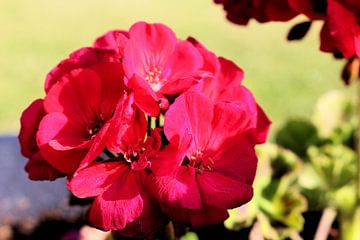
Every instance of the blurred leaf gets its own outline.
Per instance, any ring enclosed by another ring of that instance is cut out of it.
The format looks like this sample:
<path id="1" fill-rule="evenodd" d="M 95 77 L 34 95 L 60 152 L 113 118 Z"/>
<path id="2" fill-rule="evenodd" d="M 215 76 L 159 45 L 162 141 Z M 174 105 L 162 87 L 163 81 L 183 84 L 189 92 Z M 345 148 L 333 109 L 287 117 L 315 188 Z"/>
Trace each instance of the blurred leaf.
<path id="1" fill-rule="evenodd" d="M 294 119 L 288 121 L 279 131 L 276 136 L 276 143 L 283 147 L 291 150 L 303 159 L 306 155 L 307 149 L 310 145 L 314 144 L 319 141 L 316 127 L 309 121 L 304 119 Z"/>
<path id="2" fill-rule="evenodd" d="M 258 221 L 256 222 L 252 231 L 253 234 L 254 227 L 255 228 L 259 228 L 262 236 L 265 238 L 263 239 L 272 240 L 278 240 L 287 239 L 296 240 L 300 240 L 301 238 L 299 235 L 299 231 L 295 229 L 291 228 L 289 228 L 279 225 L 274 224 L 274 222 L 271 222 L 269 218 L 267 216 L 260 212 L 257 217 Z M 256 239 L 260 239 L 258 238 L 253 238 Z"/>
<path id="3" fill-rule="evenodd" d="M 263 177 L 266 176 L 270 179 L 279 179 L 285 175 L 293 172 L 299 169 L 300 164 L 301 160 L 292 152 L 277 145 L 268 143 L 257 148 L 257 153 L 260 160 L 260 169 L 261 173 L 259 177 Z"/>
<path id="4" fill-rule="evenodd" d="M 340 188 L 348 184 L 351 184 L 354 180 L 356 172 L 356 153 L 351 149 L 345 146 L 341 145 L 329 145 L 329 144 L 319 148 L 314 146 L 308 149 L 309 158 L 315 170 L 327 188 L 327 189 L 331 191 L 335 191 Z"/>
<path id="5" fill-rule="evenodd" d="M 291 28 L 287 36 L 287 39 L 290 41 L 296 40 L 300 40 L 305 37 L 309 30 L 311 26 L 312 21 L 307 21 L 295 25 Z"/>
<path id="6" fill-rule="evenodd" d="M 255 222 L 260 226 L 256 229 L 253 229 L 252 234 L 259 234 L 255 231 L 260 231 L 266 239 L 285 239 L 292 236 L 296 239 L 294 236 L 298 236 L 297 232 L 302 229 L 304 221 L 302 214 L 306 209 L 307 205 L 306 200 L 299 192 L 297 188 L 297 179 L 301 169 L 301 160 L 292 152 L 274 144 L 265 144 L 257 149 L 259 160 L 259 167 L 254 184 L 254 197 L 251 202 L 239 208 L 235 209 L 229 211 L 230 217 L 224 224 L 228 229 L 237 231 L 244 227 L 248 227 Z"/>
<path id="7" fill-rule="evenodd" d="M 342 214 L 352 215 L 354 210 L 356 206 L 356 184 L 348 184 L 343 187 L 336 190 L 333 195 L 336 206 L 340 210 Z"/>
<path id="8" fill-rule="evenodd" d="M 343 93 L 339 91 L 332 91 L 322 96 L 316 103 L 312 119 L 314 124 L 318 129 L 319 135 L 324 138 L 329 138 L 335 143 L 347 143 L 351 145 L 351 141 L 353 141 L 353 135 L 356 128 L 355 113 L 356 112 L 355 107 L 354 100 L 350 97 Z"/>
<path id="9" fill-rule="evenodd" d="M 197 240 L 199 239 L 196 233 L 192 232 L 187 232 L 186 234 L 180 237 L 180 240 Z"/>
<path id="10" fill-rule="evenodd" d="M 257 203 L 253 200 L 251 202 L 242 206 L 238 208 L 228 210 L 229 214 L 229 218 L 224 222 L 224 226 L 228 229 L 234 231 L 238 231 L 246 227 L 250 227 L 253 223 L 256 217 L 256 215 L 258 211 L 257 207 Z"/>
<path id="11" fill-rule="evenodd" d="M 284 228 L 290 228 L 295 229 L 299 231 L 302 229 L 304 221 L 302 214 L 307 208 L 307 204 L 306 200 L 299 192 L 295 187 L 291 187 L 287 178 L 283 178 L 278 186 L 274 195 L 272 199 L 268 199 L 264 198 L 260 201 L 259 205 L 261 210 L 271 219 L 271 222 L 281 226 Z"/>
<path id="12" fill-rule="evenodd" d="M 308 201 L 308 210 L 321 210 L 327 207 L 329 200 L 329 196 L 323 183 L 319 177 L 317 173 L 309 162 L 303 165 L 300 176 L 299 174 L 298 183 L 299 184 L 301 193 L 305 196 Z"/>

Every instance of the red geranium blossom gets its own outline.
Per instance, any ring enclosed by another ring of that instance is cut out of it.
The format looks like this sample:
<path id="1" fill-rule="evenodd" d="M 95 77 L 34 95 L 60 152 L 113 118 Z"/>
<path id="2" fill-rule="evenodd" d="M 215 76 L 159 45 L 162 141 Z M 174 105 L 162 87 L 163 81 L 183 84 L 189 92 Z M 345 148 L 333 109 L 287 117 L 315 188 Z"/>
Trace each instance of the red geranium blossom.
<path id="1" fill-rule="evenodd" d="M 203 79 L 212 78 L 216 75 L 217 75 L 220 69 L 220 64 L 217 57 L 214 53 L 210 51 L 202 44 L 194 38 L 190 37 L 186 40 L 193 44 L 202 56 L 203 58 L 203 64 L 200 70 L 207 74 L 208 75 L 204 74 L 205 78 Z"/>
<path id="2" fill-rule="evenodd" d="M 37 99 L 30 104 L 27 109 L 24 110 L 21 117 L 21 127 L 19 135 L 19 140 L 22 154 L 29 159 L 25 167 L 26 172 L 28 172 L 28 175 L 31 180 L 54 180 L 57 178 L 62 176 L 62 174 L 50 165 L 43 157 L 36 142 L 36 135 L 41 119 L 46 115 L 43 105 L 43 99 Z"/>
<path id="3" fill-rule="evenodd" d="M 290 6 L 295 10 L 305 15 L 310 19 L 312 20 L 321 19 L 325 19 L 326 15 L 327 4 L 327 0 L 288 0 Z"/>
<path id="4" fill-rule="evenodd" d="M 206 218 L 212 213 L 202 215 L 198 213 L 216 210 L 210 221 L 214 223 L 223 221 L 226 216 L 226 209 L 237 207 L 245 203 L 251 199 L 253 192 L 251 186 L 255 175 L 257 160 L 254 149 L 255 143 L 253 136 L 257 131 L 247 110 L 240 104 L 220 102 L 214 103 L 206 96 L 196 91 L 191 90 L 179 97 L 169 109 L 165 116 L 165 133 L 170 142 L 168 149 L 179 146 L 175 154 L 171 157 L 160 157 L 152 162 L 156 182 L 155 191 L 160 201 L 165 204 L 164 210 L 172 217 L 188 216 L 186 220 L 194 226 L 202 225 L 207 222 Z M 243 101 L 255 101 L 251 97 Z M 181 221 L 185 219 L 175 219 Z"/>
<path id="5" fill-rule="evenodd" d="M 252 99 L 253 97 L 251 92 L 247 88 L 242 85 L 244 74 L 243 70 L 234 63 L 233 62 L 222 57 L 218 57 L 213 53 L 204 47 L 203 45 L 193 38 L 189 38 L 188 41 L 192 42 L 203 56 L 204 62 L 202 69 L 210 73 L 207 78 L 204 78 L 197 86 L 193 87 L 202 92 L 209 97 L 212 101 L 217 102 L 223 101 L 230 103 L 241 103 L 245 107 L 246 107 L 250 117 L 252 117 L 252 121 L 257 130 L 258 143 L 262 143 L 265 142 L 270 126 L 270 121 L 261 108 L 255 101 L 246 101 L 246 99 Z"/>
<path id="6" fill-rule="evenodd" d="M 202 57 L 194 47 L 188 41 L 177 40 L 176 36 L 169 28 L 162 24 L 149 24 L 140 22 L 133 25 L 129 31 L 129 40 L 124 50 L 124 60 L 123 60 L 127 86 L 133 90 L 136 104 L 145 112 L 152 116 L 157 116 L 159 112 L 160 108 L 165 109 L 169 106 L 167 99 L 164 95 L 175 94 L 180 93 L 193 85 L 198 79 L 196 78 L 197 72 L 202 65 Z"/>
<path id="7" fill-rule="evenodd" d="M 115 50 L 111 49 L 106 50 L 88 47 L 86 47 L 77 50 L 71 53 L 68 58 L 63 60 L 54 68 L 47 74 L 45 81 L 45 92 L 47 93 L 54 84 L 63 78 L 63 76 L 67 74 L 72 70 L 79 68 L 83 68 L 90 67 L 95 64 L 99 63 L 114 62 L 118 62 L 119 60 Z"/>
<path id="8" fill-rule="evenodd" d="M 147 125 L 144 113 L 139 110 L 133 103 L 133 95 L 123 97 L 122 103 L 111 122 L 108 139 L 108 149 L 112 152 L 116 154 L 105 162 L 94 162 L 84 168 L 79 169 L 68 181 L 69 189 L 77 196 L 82 198 L 91 197 L 96 197 L 90 209 L 89 217 L 92 224 L 97 227 L 104 230 L 118 230 L 123 229 L 129 235 L 147 235 L 158 229 L 165 221 L 157 202 L 149 193 L 146 189 L 148 171 L 150 171 L 152 159 L 156 159 L 160 149 L 161 141 L 158 130 L 153 131 L 153 134 L 145 139 L 147 129 Z M 123 125 L 125 119 L 130 116 L 130 119 L 125 121 L 132 127 L 129 128 Z"/>
<path id="9" fill-rule="evenodd" d="M 211 99 L 215 102 L 226 102 L 230 103 L 241 104 L 247 113 L 253 125 L 252 127 L 257 130 L 254 134 L 254 138 L 256 138 L 257 143 L 264 143 L 268 134 L 269 128 L 271 123 L 259 105 L 253 100 L 254 98 L 251 92 L 241 84 L 245 73 L 234 63 L 224 58 L 219 57 L 218 60 L 220 68 L 215 77 L 206 79 L 199 84 L 201 92 L 205 93 Z"/>
<path id="10" fill-rule="evenodd" d="M 213 0 L 218 4 L 222 4 L 224 9 L 227 14 L 226 16 L 228 20 L 234 23 L 242 25 L 246 25 L 250 19 L 255 18 L 258 22 L 281 21 L 287 21 L 295 17 L 298 13 L 289 6 L 288 0 Z"/>
<path id="11" fill-rule="evenodd" d="M 324 28 L 322 33 L 321 46 L 321 50 L 325 51 L 330 52 L 337 50 L 341 52 L 345 58 L 349 58 L 355 55 L 360 56 L 360 2 L 356 1 L 336 0 L 328 0 L 327 17 Z"/>
<path id="12" fill-rule="evenodd" d="M 73 70 L 66 74 L 51 87 L 44 101 L 44 106 L 46 114 L 41 121 L 37 135 L 37 140 L 41 153 L 50 164 L 61 172 L 69 174 L 74 172 L 91 147 L 99 145 L 103 140 L 109 125 L 108 121 L 112 116 L 115 110 L 117 103 L 124 92 L 123 75 L 121 63 L 100 63 L 89 68 L 82 68 Z"/>
<path id="13" fill-rule="evenodd" d="M 94 49 L 95 48 L 114 51 L 118 57 L 121 62 L 124 55 L 124 49 L 128 41 L 128 32 L 119 30 L 113 30 L 115 31 L 110 31 L 101 36 L 96 39 L 93 45 Z"/>
<path id="14" fill-rule="evenodd" d="M 93 198 L 88 217 L 91 223 L 97 228 L 119 232 L 121 236 L 151 237 L 161 230 L 169 219 L 182 223 L 198 226 L 220 223 L 228 217 L 227 209 L 237 207 L 249 201 L 253 195 L 252 184 L 256 170 L 257 160 L 254 149 L 256 144 L 264 142 L 271 122 L 256 102 L 251 92 L 242 85 L 244 73 L 235 63 L 217 56 L 193 38 L 178 40 L 173 32 L 165 25 L 140 22 L 133 25 L 129 31 L 110 31 L 96 39 L 92 47 L 77 50 L 55 67 L 47 76 L 45 83 L 46 98 L 34 101 L 23 113 L 21 120 L 22 127 L 19 136 L 23 155 L 30 159 L 26 167 L 29 177 L 37 180 L 46 179 L 53 180 L 58 177 L 67 176 L 68 187 L 73 194 L 81 198 Z M 259 15 L 268 17 L 278 12 L 262 1 L 253 1 Z M 155 127 L 152 127 L 152 117 L 155 117 Z M 272 0 L 277 3 L 284 0 Z M 163 128 L 161 118 L 165 121 Z"/>

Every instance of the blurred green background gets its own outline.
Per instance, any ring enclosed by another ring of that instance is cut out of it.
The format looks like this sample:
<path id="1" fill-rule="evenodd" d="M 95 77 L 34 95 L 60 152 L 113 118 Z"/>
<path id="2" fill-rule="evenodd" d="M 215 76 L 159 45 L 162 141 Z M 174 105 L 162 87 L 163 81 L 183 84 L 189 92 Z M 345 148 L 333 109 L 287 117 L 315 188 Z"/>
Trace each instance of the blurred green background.
<path id="1" fill-rule="evenodd" d="M 340 73 L 343 62 L 334 60 L 331 55 L 322 53 L 318 49 L 320 24 L 313 27 L 304 41 L 293 43 L 286 43 L 286 35 L 291 26 L 303 19 L 298 18 L 289 23 L 258 24 L 253 22 L 247 27 L 237 26 L 227 22 L 221 6 L 215 4 L 210 0 L 104 0 L 100 1 L 90 0 L 35 0 L 0 0 L 0 134 L 17 134 L 19 126 L 19 118 L 23 109 L 34 99 L 44 96 L 43 83 L 46 73 L 70 52 L 80 47 L 90 45 L 96 37 L 111 29 L 128 29 L 135 21 L 163 22 L 173 29 L 180 38 L 193 36 L 203 43 L 211 50 L 218 54 L 234 61 L 245 70 L 246 78 L 244 82 L 253 92 L 274 123 L 272 133 L 289 117 L 309 115 L 317 98 L 323 93 L 333 88 L 345 88 L 340 80 Z"/>

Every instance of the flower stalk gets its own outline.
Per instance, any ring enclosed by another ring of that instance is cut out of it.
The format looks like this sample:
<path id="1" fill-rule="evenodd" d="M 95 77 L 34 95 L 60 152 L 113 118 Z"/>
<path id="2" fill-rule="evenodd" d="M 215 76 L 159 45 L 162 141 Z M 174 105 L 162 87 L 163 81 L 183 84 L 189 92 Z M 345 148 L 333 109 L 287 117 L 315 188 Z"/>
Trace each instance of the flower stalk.
<path id="1" fill-rule="evenodd" d="M 357 164 L 356 185 L 355 183 L 356 191 L 356 203 L 354 207 L 353 211 L 345 213 L 340 213 L 339 219 L 340 221 L 340 240 L 354 240 L 359 239 L 360 233 L 360 176 L 360 85 L 358 82 L 357 89 L 357 108 L 358 122 L 358 126 L 356 134 L 356 144 L 357 160 Z"/>

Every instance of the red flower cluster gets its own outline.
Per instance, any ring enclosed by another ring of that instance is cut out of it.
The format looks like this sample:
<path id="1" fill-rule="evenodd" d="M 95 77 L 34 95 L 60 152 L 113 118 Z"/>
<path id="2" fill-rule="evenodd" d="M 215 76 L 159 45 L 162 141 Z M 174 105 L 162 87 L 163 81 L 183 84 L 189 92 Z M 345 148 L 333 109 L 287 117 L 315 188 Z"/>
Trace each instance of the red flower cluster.
<path id="1" fill-rule="evenodd" d="M 298 15 L 298 12 L 291 8 L 288 0 L 214 0 L 215 3 L 224 5 L 223 7 L 227 14 L 226 16 L 228 20 L 232 22 L 237 24 L 244 25 L 248 24 L 250 19 L 254 19 L 261 23 L 272 21 L 287 21 Z"/>
<path id="2" fill-rule="evenodd" d="M 256 0 L 213 0 L 217 3 L 223 4 L 227 14 L 227 18 L 231 21 L 238 24 L 246 25 L 249 19 L 253 18 L 260 22 L 277 21 L 286 21 L 291 19 L 299 14 L 303 14 L 308 17 L 311 21 L 316 20 L 321 20 L 325 22 L 321 31 L 321 43 L 320 50 L 327 52 L 339 53 L 346 58 L 350 58 L 356 55 L 360 58 L 360 1 L 356 0 L 272 0 L 268 1 Z M 299 39 L 305 35 L 310 26 L 310 24 L 299 24 L 293 29 L 299 37 L 289 37 L 292 39 Z"/>
<path id="3" fill-rule="evenodd" d="M 270 122 L 249 91 L 242 85 L 243 71 L 230 61 L 215 55 L 194 39 L 179 40 L 169 28 L 161 24 L 149 24 L 140 22 L 133 25 L 129 31 L 111 31 L 97 39 L 92 47 L 83 48 L 73 53 L 59 64 L 48 74 L 45 84 L 46 98 L 36 100 L 23 112 L 19 137 L 22 152 L 29 160 L 25 168 L 32 180 L 52 180 L 66 175 L 69 190 L 79 198 L 95 198 L 89 210 L 90 223 L 103 230 L 120 230 L 123 235 L 148 235 L 154 233 L 170 219 L 193 227 L 223 222 L 227 217 L 227 209 L 237 207 L 249 201 L 253 195 L 252 185 L 258 161 L 254 151 L 255 144 L 265 142 Z"/>

